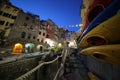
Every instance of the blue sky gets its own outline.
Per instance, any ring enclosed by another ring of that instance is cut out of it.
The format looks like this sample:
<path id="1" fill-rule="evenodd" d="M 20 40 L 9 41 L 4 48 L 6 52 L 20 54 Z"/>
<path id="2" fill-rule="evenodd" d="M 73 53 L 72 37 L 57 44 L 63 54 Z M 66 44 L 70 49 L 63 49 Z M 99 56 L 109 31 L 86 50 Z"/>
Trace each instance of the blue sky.
<path id="1" fill-rule="evenodd" d="M 39 15 L 41 20 L 45 20 L 50 19 L 57 25 L 60 27 L 63 27 L 69 30 L 70 31 L 76 31 L 80 28 L 77 26 L 69 26 L 72 25 L 80 24 L 81 23 L 80 12 L 81 0 L 10 0 L 11 3 L 17 7 L 21 8 L 24 12 L 27 12 L 28 11 L 34 14 Z"/>

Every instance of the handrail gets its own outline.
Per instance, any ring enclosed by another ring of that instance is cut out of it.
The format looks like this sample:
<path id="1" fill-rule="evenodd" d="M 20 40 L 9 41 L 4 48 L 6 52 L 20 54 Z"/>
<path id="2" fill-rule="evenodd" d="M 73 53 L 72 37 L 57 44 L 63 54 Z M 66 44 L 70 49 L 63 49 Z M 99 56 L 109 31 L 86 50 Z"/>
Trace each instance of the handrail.
<path id="1" fill-rule="evenodd" d="M 63 67 L 63 65 L 61 65 L 56 74 L 53 80 L 57 80 L 58 75 L 62 69 Z"/>
<path id="2" fill-rule="evenodd" d="M 63 69 L 66 58 L 67 54 L 67 50 L 66 48 L 64 55 L 65 53 L 63 60 L 63 62 L 60 66 L 60 67 L 57 72 L 53 80 L 57 80 L 58 75 L 62 69 Z M 63 55 L 62 54 L 62 56 L 63 56 Z"/>
<path id="3" fill-rule="evenodd" d="M 58 57 L 53 60 L 48 62 L 42 62 L 37 66 L 33 69 L 24 74 L 16 79 L 14 80 L 22 80 L 26 78 L 32 74 L 32 73 L 36 71 L 41 67 L 44 65 L 52 63 L 56 61 L 57 59 L 58 61 L 58 58 L 62 57 L 60 56 L 56 56 Z"/>

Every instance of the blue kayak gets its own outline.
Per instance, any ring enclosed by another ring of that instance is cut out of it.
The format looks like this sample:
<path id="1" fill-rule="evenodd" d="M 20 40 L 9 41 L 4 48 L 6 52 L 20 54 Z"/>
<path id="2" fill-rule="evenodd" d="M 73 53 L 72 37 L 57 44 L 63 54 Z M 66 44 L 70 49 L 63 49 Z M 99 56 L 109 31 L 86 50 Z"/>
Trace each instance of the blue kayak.
<path id="1" fill-rule="evenodd" d="M 96 17 L 94 19 L 88 26 L 82 34 L 79 39 L 78 42 L 79 43 L 84 36 L 91 30 L 95 27 L 103 22 L 116 14 L 117 14 L 117 13 L 120 9 L 120 0 L 115 0 L 107 7 Z"/>

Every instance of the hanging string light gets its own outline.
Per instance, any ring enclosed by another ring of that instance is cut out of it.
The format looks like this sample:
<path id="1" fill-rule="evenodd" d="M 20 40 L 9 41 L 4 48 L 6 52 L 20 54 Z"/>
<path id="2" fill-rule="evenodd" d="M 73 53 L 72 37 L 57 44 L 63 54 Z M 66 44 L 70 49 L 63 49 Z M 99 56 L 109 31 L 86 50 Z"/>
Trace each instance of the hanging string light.
<path id="1" fill-rule="evenodd" d="M 83 25 L 81 24 L 73 24 L 71 25 L 72 24 L 64 26 L 58 26 L 61 27 L 68 28 L 69 27 L 74 28 L 75 27 L 79 27 Z"/>

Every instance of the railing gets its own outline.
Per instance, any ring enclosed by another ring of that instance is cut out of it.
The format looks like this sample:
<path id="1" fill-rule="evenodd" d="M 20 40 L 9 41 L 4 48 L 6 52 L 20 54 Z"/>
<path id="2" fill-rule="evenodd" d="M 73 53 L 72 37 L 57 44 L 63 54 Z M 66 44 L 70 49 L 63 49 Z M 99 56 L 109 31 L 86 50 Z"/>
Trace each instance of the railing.
<path id="1" fill-rule="evenodd" d="M 34 73 L 38 70 L 40 70 L 40 68 L 44 65 L 51 64 L 55 62 L 59 60 L 58 59 L 65 56 L 64 53 L 65 55 L 64 51 L 63 51 L 61 56 L 56 56 L 58 57 L 54 59 L 54 60 L 46 62 L 40 61 L 40 64 L 33 69 L 29 71 L 23 75 L 19 77 L 16 79 L 14 80 L 35 80 L 31 78 L 34 78 L 31 76 L 36 74 Z M 54 79 L 55 80 L 57 77 L 60 70 L 62 66 L 61 65 Z M 63 62 L 64 64 L 64 59 L 66 58 L 63 58 Z M 57 62 L 57 66 L 58 64 L 58 62 Z M 37 75 L 39 76 L 38 73 Z M 37 78 L 37 80 L 38 80 L 38 79 Z"/>
<path id="2" fill-rule="evenodd" d="M 60 66 L 60 67 L 57 72 L 53 80 L 59 80 L 59 78 L 60 77 L 63 75 L 64 71 L 64 66 L 67 55 L 67 49 L 66 49 L 63 55 L 63 60 Z M 58 78 L 58 74 L 59 76 Z M 61 72 L 61 73 L 60 74 L 60 72 Z"/>

